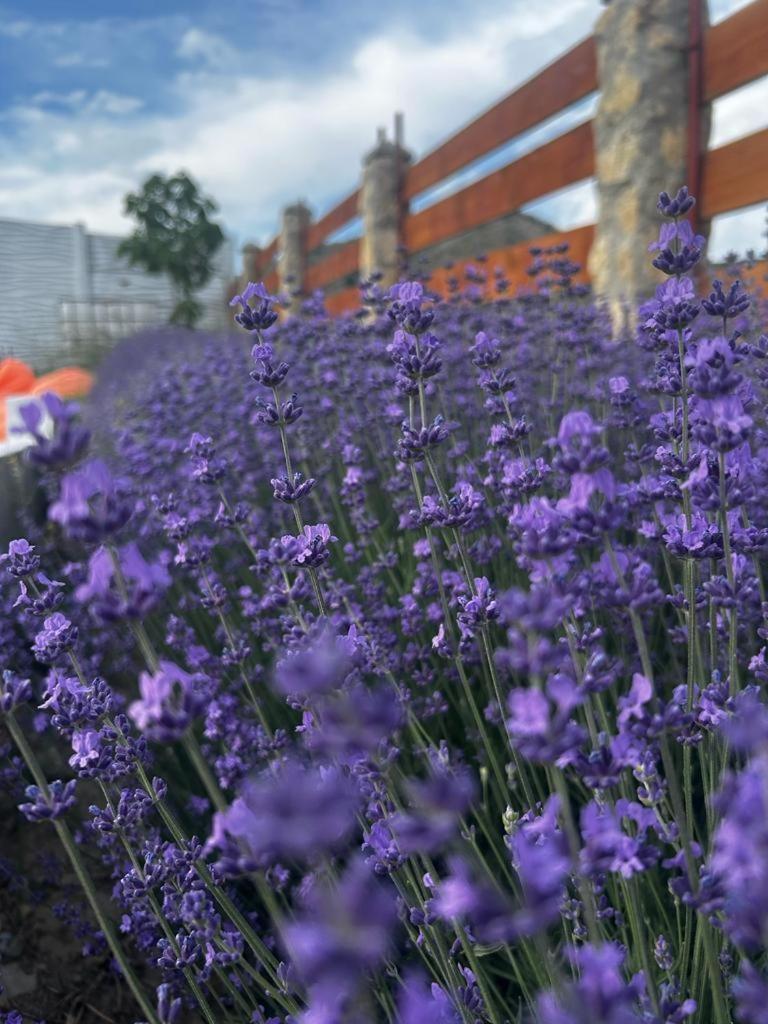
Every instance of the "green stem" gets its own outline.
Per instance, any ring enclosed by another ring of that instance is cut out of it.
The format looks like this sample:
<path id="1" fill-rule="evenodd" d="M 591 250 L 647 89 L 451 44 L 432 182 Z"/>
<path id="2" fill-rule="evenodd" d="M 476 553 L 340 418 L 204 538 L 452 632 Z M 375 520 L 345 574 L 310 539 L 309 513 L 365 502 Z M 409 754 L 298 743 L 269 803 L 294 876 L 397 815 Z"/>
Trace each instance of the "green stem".
<path id="1" fill-rule="evenodd" d="M 180 950 L 176 937 L 168 921 L 165 916 L 154 892 L 148 886 L 147 891 L 147 897 L 154 914 L 168 941 L 178 958 Z M 216 1024 L 215 1018 L 190 967 L 184 967 L 183 972 L 185 980 L 197 1001 L 203 1015 L 208 1024 Z M 119 832 L 121 843 L 139 879 L 146 884 L 146 877 L 141 867 L 140 863 L 125 834 L 121 828 Z M 107 805 L 115 816 L 115 809 L 104 782 L 98 782 Z"/>
<path id="2" fill-rule="evenodd" d="M 736 598 L 736 586 L 729 529 L 726 478 L 726 466 L 725 453 L 720 452 L 718 457 L 719 469 L 719 490 L 721 525 L 726 576 L 732 596 Z M 731 692 L 739 692 L 739 676 L 737 652 L 737 627 L 738 623 L 736 608 L 729 608 L 729 668 Z"/>
<path id="3" fill-rule="evenodd" d="M 582 902 L 590 940 L 594 944 L 600 944 L 602 940 L 599 929 L 593 893 L 590 889 L 588 881 L 579 869 L 579 856 L 581 848 L 581 843 L 578 830 L 574 818 L 566 781 L 560 768 L 552 767 L 550 774 L 560 801 L 561 820 L 568 843 L 573 863 L 573 868 Z"/>
<path id="4" fill-rule="evenodd" d="M 60 819 L 53 819 L 53 825 L 113 956 L 117 962 L 131 992 L 150 1024 L 160 1024 L 157 1014 L 139 982 L 115 932 L 113 924 L 101 908 L 96 890 L 66 823 Z M 50 791 L 45 776 L 14 715 L 10 713 L 5 718 L 6 725 L 34 780 L 46 800 L 51 801 Z"/>
<path id="5" fill-rule="evenodd" d="M 189 729 L 183 739 L 183 745 L 186 752 L 193 764 L 207 794 L 217 811 L 223 812 L 227 809 L 228 804 L 217 783 L 204 757 L 194 733 Z"/>

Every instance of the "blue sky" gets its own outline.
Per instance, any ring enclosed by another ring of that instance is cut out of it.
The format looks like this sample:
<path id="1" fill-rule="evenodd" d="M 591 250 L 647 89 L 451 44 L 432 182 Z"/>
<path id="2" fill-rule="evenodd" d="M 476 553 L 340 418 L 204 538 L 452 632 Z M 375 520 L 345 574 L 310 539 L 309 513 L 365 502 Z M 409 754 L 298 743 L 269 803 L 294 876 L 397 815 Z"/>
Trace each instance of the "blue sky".
<path id="1" fill-rule="evenodd" d="M 120 198 L 151 172 L 186 168 L 218 200 L 225 225 L 238 245 L 248 239 L 267 241 L 275 232 L 280 206 L 301 196 L 320 214 L 356 184 L 361 156 L 371 144 L 378 124 L 390 124 L 394 109 L 405 111 L 407 145 L 420 155 L 590 31 L 600 11 L 599 0 L 561 0 L 544 6 L 524 0 L 309 0 L 135 0 L 119 3 L 109 0 L 0 0 L 0 216 L 64 223 L 83 219 L 91 230 L 124 232 Z M 766 83 L 760 83 L 715 118 L 715 137 L 723 140 L 752 129 L 768 107 Z M 549 201 L 535 211 L 565 225 L 590 220 L 595 205 L 590 188 L 585 187 Z M 747 0 L 713 0 L 713 15 L 718 18 Z M 743 227 L 729 230 L 735 241 L 753 242 Z"/>

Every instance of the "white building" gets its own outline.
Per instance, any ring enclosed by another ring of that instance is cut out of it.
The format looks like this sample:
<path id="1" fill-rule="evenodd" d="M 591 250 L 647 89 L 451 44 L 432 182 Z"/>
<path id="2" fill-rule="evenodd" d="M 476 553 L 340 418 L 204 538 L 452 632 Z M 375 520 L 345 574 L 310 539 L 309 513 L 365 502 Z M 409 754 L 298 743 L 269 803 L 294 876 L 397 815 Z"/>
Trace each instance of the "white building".
<path id="1" fill-rule="evenodd" d="M 82 224 L 59 226 L 0 218 L 0 357 L 14 356 L 30 363 L 38 371 L 71 362 L 138 329 L 166 323 L 175 301 L 169 280 L 163 275 L 150 275 L 116 255 L 121 237 L 88 233 Z M 199 326 L 215 331 L 229 325 L 226 306 L 226 289 L 233 277 L 233 248 L 227 239 L 216 255 L 214 276 L 198 296 L 206 309 Z"/>

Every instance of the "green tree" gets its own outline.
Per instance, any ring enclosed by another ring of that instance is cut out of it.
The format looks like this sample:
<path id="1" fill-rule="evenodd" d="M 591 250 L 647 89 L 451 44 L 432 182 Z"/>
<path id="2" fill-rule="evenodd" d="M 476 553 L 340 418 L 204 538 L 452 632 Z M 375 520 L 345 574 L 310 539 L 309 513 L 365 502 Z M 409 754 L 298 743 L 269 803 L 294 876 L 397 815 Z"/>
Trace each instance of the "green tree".
<path id="1" fill-rule="evenodd" d="M 124 212 L 138 223 L 134 232 L 119 245 L 118 253 L 150 273 L 168 275 L 178 298 L 170 318 L 170 322 L 192 327 L 204 311 L 193 295 L 210 280 L 213 270 L 213 257 L 224 241 L 224 235 L 220 226 L 209 218 L 218 210 L 215 202 L 201 193 L 196 183 L 183 171 L 169 177 L 157 174 L 148 178 L 139 191 L 127 195 L 124 200 Z"/>

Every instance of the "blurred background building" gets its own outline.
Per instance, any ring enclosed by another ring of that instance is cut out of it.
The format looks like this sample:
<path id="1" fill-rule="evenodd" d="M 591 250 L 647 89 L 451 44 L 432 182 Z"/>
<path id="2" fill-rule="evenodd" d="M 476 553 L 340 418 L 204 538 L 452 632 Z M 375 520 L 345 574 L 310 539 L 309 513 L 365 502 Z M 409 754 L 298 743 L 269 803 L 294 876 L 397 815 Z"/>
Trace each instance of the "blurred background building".
<path id="1" fill-rule="evenodd" d="M 147 273 L 117 255 L 120 236 L 89 233 L 84 224 L 56 225 L 0 218 L 0 359 L 11 354 L 41 372 L 69 361 L 90 366 L 112 342 L 137 330 L 166 322 L 176 301 L 170 280 L 164 275 Z M 234 267 L 232 243 L 227 240 L 215 256 L 215 274 L 198 296 L 205 309 L 199 327 L 220 330 L 228 321 L 225 298 Z"/>

